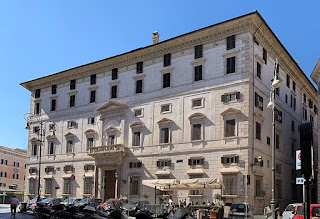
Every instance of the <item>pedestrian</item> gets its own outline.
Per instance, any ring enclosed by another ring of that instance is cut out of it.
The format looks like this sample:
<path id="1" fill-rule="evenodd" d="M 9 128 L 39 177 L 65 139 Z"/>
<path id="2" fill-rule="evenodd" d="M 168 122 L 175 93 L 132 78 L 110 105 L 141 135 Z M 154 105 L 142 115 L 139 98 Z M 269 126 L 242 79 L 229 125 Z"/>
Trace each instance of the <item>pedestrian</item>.
<path id="1" fill-rule="evenodd" d="M 173 200 L 172 201 L 172 197 L 171 195 L 168 201 L 169 206 L 172 206 Z"/>
<path id="2" fill-rule="evenodd" d="M 19 205 L 19 201 L 14 194 L 13 196 L 10 200 L 11 215 L 11 216 L 15 217 L 16 211 L 17 206 Z"/>
<path id="3" fill-rule="evenodd" d="M 183 204 L 184 208 L 185 207 L 187 206 L 186 201 L 186 199 L 184 199 Z"/>

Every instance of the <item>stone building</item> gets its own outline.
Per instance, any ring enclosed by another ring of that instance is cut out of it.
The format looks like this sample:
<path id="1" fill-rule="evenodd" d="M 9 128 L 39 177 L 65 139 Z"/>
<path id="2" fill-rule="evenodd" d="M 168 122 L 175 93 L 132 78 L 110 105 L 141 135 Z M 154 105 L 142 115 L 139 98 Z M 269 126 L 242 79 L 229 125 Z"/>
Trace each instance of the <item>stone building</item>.
<path id="1" fill-rule="evenodd" d="M 256 213 L 262 213 L 263 207 L 269 204 L 271 196 L 271 162 L 272 110 L 267 108 L 276 58 L 280 62 L 276 73 L 282 82 L 281 87 L 276 92 L 276 178 L 277 201 L 281 207 L 301 197 L 295 183 L 295 152 L 299 145 L 298 124 L 311 120 L 317 121 L 317 97 L 315 88 L 258 12 L 251 13 L 160 42 L 158 32 L 153 33 L 153 44 L 139 49 L 26 82 L 20 84 L 31 92 L 31 111 L 47 123 L 45 141 L 43 145 L 41 171 L 41 196 L 66 197 L 82 197 L 93 196 L 101 198 L 119 197 L 131 199 L 142 198 L 142 194 L 147 194 L 150 202 L 159 202 L 163 195 L 171 195 L 176 203 L 185 199 L 190 202 L 216 201 L 217 194 L 221 194 L 224 202 L 244 202 L 246 187 L 249 202 L 253 205 Z M 39 155 L 36 127 L 40 124 L 30 120 L 29 145 L 28 154 L 30 158 L 27 166 L 33 178 L 37 178 Z M 30 197 L 35 194 L 36 185 L 26 181 L 26 188 L 30 189 Z M 56 127 L 54 136 L 49 130 Z"/>
<path id="2" fill-rule="evenodd" d="M 0 193 L 1 197 L 0 199 L 0 203 L 7 203 L 12 195 L 16 195 L 20 200 L 24 200 L 23 199 L 25 184 L 25 177 L 27 158 L 27 151 L 20 149 L 14 149 L 2 146 L 0 146 L 0 157 L 1 161 L 0 166 Z"/>

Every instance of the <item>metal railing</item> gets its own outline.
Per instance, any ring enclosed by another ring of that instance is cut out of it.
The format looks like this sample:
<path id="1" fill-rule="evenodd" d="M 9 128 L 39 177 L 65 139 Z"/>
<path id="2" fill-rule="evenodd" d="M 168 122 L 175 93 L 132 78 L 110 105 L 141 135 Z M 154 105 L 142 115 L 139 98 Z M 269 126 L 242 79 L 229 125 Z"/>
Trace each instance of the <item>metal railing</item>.
<path id="1" fill-rule="evenodd" d="M 122 152 L 126 151 L 125 150 L 125 149 L 124 145 L 120 144 L 114 144 L 116 145 L 99 146 L 90 148 L 89 151 L 90 154 L 105 153 Z"/>

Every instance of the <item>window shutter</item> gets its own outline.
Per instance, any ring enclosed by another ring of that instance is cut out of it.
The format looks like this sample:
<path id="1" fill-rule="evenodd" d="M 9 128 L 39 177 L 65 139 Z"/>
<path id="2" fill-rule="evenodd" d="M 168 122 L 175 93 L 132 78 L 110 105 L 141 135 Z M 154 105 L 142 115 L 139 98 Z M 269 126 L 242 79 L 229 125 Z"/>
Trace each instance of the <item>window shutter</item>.
<path id="1" fill-rule="evenodd" d="M 190 159 L 188 159 L 188 165 L 191 166 L 192 164 L 192 160 Z"/>
<path id="2" fill-rule="evenodd" d="M 157 161 L 157 167 L 160 167 L 160 161 Z"/>
<path id="3" fill-rule="evenodd" d="M 46 167 L 45 170 L 46 174 L 48 172 Z"/>
<path id="4" fill-rule="evenodd" d="M 171 164 L 171 160 L 168 160 L 168 165 L 170 168 Z"/>
<path id="5" fill-rule="evenodd" d="M 132 162 L 129 163 L 129 168 L 132 168 Z"/>
<path id="6" fill-rule="evenodd" d="M 235 157 L 235 163 L 239 163 L 239 156 L 237 154 Z"/>
<path id="7" fill-rule="evenodd" d="M 203 158 L 201 159 L 200 160 L 200 165 L 204 165 L 204 158 Z"/>
<path id="8" fill-rule="evenodd" d="M 258 95 L 255 91 L 255 105 L 257 108 L 259 100 L 258 99 Z"/>
<path id="9" fill-rule="evenodd" d="M 221 157 L 221 163 L 224 164 L 225 162 L 225 157 Z"/>
<path id="10" fill-rule="evenodd" d="M 72 168 L 72 172 L 74 173 L 75 172 L 75 168 Z"/>
<path id="11" fill-rule="evenodd" d="M 29 170 L 29 174 L 33 173 L 32 172 L 31 169 L 32 171 L 31 167 Z"/>
<path id="12" fill-rule="evenodd" d="M 225 95 L 221 95 L 221 102 L 226 102 L 226 96 Z"/>
<path id="13" fill-rule="evenodd" d="M 142 163 L 143 162 L 139 161 L 137 167 L 140 168 L 142 167 Z"/>
<path id="14" fill-rule="evenodd" d="M 236 99 L 239 100 L 240 98 L 240 92 L 236 92 Z"/>
<path id="15" fill-rule="evenodd" d="M 66 166 L 64 166 L 63 171 L 66 172 Z"/>

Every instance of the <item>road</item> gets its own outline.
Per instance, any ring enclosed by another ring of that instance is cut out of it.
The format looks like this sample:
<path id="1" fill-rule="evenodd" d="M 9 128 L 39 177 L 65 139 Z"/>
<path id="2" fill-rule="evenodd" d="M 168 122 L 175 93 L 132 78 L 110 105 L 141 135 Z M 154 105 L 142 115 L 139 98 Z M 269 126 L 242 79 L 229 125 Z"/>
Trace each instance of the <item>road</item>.
<path id="1" fill-rule="evenodd" d="M 8 204 L 0 204 L 0 218 L 3 219 L 12 219 L 10 209 L 10 205 Z M 19 208 L 17 208 L 17 210 L 16 217 L 14 218 L 21 219 L 34 219 L 36 218 L 31 215 L 30 215 L 19 213 Z"/>

